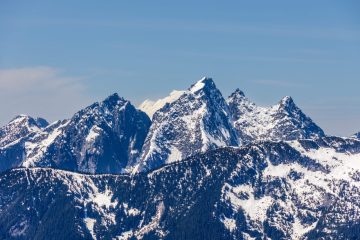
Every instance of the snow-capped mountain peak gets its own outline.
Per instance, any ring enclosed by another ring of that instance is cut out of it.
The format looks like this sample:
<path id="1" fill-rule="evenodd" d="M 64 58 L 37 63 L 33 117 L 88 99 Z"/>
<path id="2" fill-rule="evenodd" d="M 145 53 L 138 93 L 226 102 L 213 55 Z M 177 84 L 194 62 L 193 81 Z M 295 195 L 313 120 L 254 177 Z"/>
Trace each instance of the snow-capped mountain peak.
<path id="1" fill-rule="evenodd" d="M 297 108 L 298 108 L 295 103 L 292 97 L 288 96 L 283 97 L 278 103 L 279 107 L 280 108 L 281 108 L 287 111 L 291 111 Z"/>
<path id="2" fill-rule="evenodd" d="M 256 109 L 256 105 L 247 98 L 246 97 L 243 91 L 242 91 L 238 88 L 228 97 L 227 102 L 229 106 L 230 111 L 234 120 L 236 121 L 238 119 L 243 115 L 253 111 Z"/>
<path id="3" fill-rule="evenodd" d="M 215 84 L 212 78 L 208 77 L 204 77 L 190 87 L 189 90 L 192 93 L 196 93 L 200 91 L 201 90 L 207 90 L 216 88 Z"/>
<path id="4" fill-rule="evenodd" d="M 153 121 L 144 145 L 139 170 L 145 170 L 152 169 L 162 165 L 162 164 L 181 160 L 189 156 L 212 149 L 225 146 L 235 146 L 238 144 L 235 132 L 229 119 L 230 113 L 227 104 L 211 78 L 205 77 L 194 84 L 176 100 L 160 109 L 153 115 Z"/>
<path id="5" fill-rule="evenodd" d="M 256 140 L 272 140 L 276 141 L 283 140 L 290 140 L 323 137 L 325 133 L 308 117 L 296 105 L 291 97 L 287 96 L 281 99 L 278 104 L 270 107 L 262 107 L 258 106 L 245 97 L 245 94 L 239 90 L 237 90 L 230 95 L 227 101 L 234 121 L 234 126 L 237 130 L 238 137 L 245 142 L 250 142 Z"/>
<path id="6" fill-rule="evenodd" d="M 23 114 L 21 114 L 12 119 L 9 123 L 4 126 L 0 128 L 0 147 L 3 147 L 28 135 L 32 133 L 40 132 L 42 129 L 48 125 L 48 123 L 45 119 L 41 118 L 33 118 L 30 116 Z"/>
<path id="7" fill-rule="evenodd" d="M 109 96 L 103 101 L 99 104 L 105 107 L 109 108 L 110 112 L 114 107 L 123 105 L 128 101 L 121 97 L 116 93 L 113 94 Z"/>
<path id="8" fill-rule="evenodd" d="M 27 123 L 30 119 L 34 119 L 33 118 L 25 114 L 20 114 L 16 116 L 11 120 L 10 120 L 9 124 L 17 124 L 23 122 L 24 122 L 26 121 Z"/>
<path id="9" fill-rule="evenodd" d="M 175 90 L 171 91 L 169 95 L 161 99 L 155 101 L 148 99 L 147 99 L 142 103 L 140 104 L 138 108 L 146 113 L 151 118 L 152 118 L 156 111 L 157 111 L 163 107 L 167 104 L 170 104 L 175 101 L 179 99 L 182 95 L 186 93 L 190 94 L 200 94 L 201 91 L 208 91 L 211 89 L 216 89 L 215 82 L 211 79 L 213 78 L 206 77 L 204 77 L 198 81 L 190 86 L 190 88 L 186 90 Z"/>
<path id="10" fill-rule="evenodd" d="M 52 140 L 52 143 L 47 145 L 46 149 L 39 157 L 36 162 L 38 166 L 55 166 L 59 168 L 91 173 L 119 173 L 134 164 L 139 155 L 150 124 L 150 120 L 145 113 L 137 109 L 129 102 L 115 93 L 106 98 L 104 101 L 95 103 L 84 109 L 78 112 L 63 126 L 58 136 Z"/>
<path id="11" fill-rule="evenodd" d="M 279 103 L 280 103 L 280 105 L 286 106 L 291 105 L 295 105 L 295 104 L 291 96 L 286 96 L 282 98 Z"/>
<path id="12" fill-rule="evenodd" d="M 360 139 L 360 132 L 359 132 L 355 134 L 354 133 L 353 137 L 358 138 Z"/>
<path id="13" fill-rule="evenodd" d="M 25 114 L 21 114 L 19 115 L 18 115 L 9 122 L 8 125 L 13 125 L 13 126 L 17 125 L 18 126 L 23 125 L 23 126 L 25 125 L 30 127 L 35 126 L 39 128 L 43 128 L 49 125 L 49 123 L 44 119 L 39 117 L 35 118 Z"/>
<path id="14" fill-rule="evenodd" d="M 143 112 L 137 109 L 128 101 L 124 99 L 117 94 L 112 94 L 103 101 L 95 103 L 75 113 L 71 119 L 62 121 L 58 121 L 45 128 L 40 128 L 34 119 L 23 116 L 17 118 L 10 123 L 20 123 L 28 119 L 29 124 L 34 130 L 32 135 L 27 134 L 27 138 L 21 138 L 13 147 L 7 148 L 0 152 L 0 169 L 5 169 L 13 165 L 14 162 L 19 165 L 27 167 L 53 167 L 75 171 L 91 173 L 119 173 L 125 171 L 126 167 L 131 167 L 139 157 L 142 146 L 151 122 L 147 115 Z"/>
<path id="15" fill-rule="evenodd" d="M 245 93 L 241 90 L 238 88 L 230 95 L 230 97 L 245 98 Z"/>

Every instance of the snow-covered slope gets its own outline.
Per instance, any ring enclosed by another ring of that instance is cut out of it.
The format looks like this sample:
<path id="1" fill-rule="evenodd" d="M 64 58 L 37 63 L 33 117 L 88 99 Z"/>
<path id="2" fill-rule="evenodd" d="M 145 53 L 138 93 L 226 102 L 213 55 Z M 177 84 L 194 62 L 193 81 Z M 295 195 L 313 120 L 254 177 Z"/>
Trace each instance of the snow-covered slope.
<path id="1" fill-rule="evenodd" d="M 236 135 L 229 118 L 230 115 L 228 107 L 220 92 L 211 78 L 203 78 L 193 85 L 176 100 L 167 104 L 156 112 L 153 116 L 151 128 L 144 144 L 140 162 L 135 171 L 152 169 L 171 162 L 178 161 L 192 155 L 212 149 L 225 146 L 234 146 L 238 145 Z"/>
<path id="2" fill-rule="evenodd" d="M 358 199 L 360 192 L 360 142 L 352 139 L 330 138 L 322 138 L 315 140 L 302 140 L 285 143 L 277 143 L 252 145 L 253 153 L 243 159 L 232 172 L 222 188 L 221 203 L 218 208 L 223 211 L 220 215 L 224 224 L 229 231 L 236 235 L 242 232 L 243 236 L 254 237 L 253 232 L 266 233 L 267 237 L 274 239 L 350 239 L 356 235 L 360 220 Z M 241 223 L 245 217 L 247 223 L 245 228 Z"/>
<path id="3" fill-rule="evenodd" d="M 152 119 L 153 116 L 156 111 L 162 108 L 165 104 L 169 103 L 169 104 L 177 100 L 185 91 L 183 91 L 173 90 L 170 94 L 170 95 L 162 99 L 160 99 L 156 101 L 149 100 L 145 100 L 142 104 L 140 104 L 138 108 L 144 112 Z"/>
<path id="4" fill-rule="evenodd" d="M 146 114 L 132 106 L 130 102 L 114 94 L 109 97 L 102 102 L 94 104 L 76 113 L 70 120 L 58 121 L 50 125 L 43 129 L 37 129 L 36 133 L 23 139 L 10 147 L 0 149 L 0 162 L 3 163 L 15 158 L 17 164 L 26 167 L 40 166 L 45 167 L 53 167 L 75 171 L 91 173 L 119 173 L 123 171 L 127 168 L 131 168 L 136 162 L 140 154 L 141 149 L 151 123 L 150 120 Z M 7 169 L 4 165 L 2 170 Z"/>
<path id="5" fill-rule="evenodd" d="M 297 107 L 291 97 L 285 97 L 276 105 L 269 107 L 260 107 L 246 98 L 243 92 L 237 89 L 227 100 L 238 136 L 243 141 L 248 143 L 255 140 L 270 140 L 274 141 L 304 139 L 312 139 L 324 136 L 323 130 L 319 127 Z"/>
<path id="6" fill-rule="evenodd" d="M 260 142 L 239 148 L 223 148 L 197 155 L 183 161 L 167 165 L 151 172 L 132 175 L 86 175 L 47 168 L 14 169 L 0 175 L 0 239 L 9 239 L 180 239 L 357 239 L 360 228 L 360 203 L 360 141 L 356 139 L 331 138 L 327 137 L 314 140 L 303 140 L 289 142 Z"/>

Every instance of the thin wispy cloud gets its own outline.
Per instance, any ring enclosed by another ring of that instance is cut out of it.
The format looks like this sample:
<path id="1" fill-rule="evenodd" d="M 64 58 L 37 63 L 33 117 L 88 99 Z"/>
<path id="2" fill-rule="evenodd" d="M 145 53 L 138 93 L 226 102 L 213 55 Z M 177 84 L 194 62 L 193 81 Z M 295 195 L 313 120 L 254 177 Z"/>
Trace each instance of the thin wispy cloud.
<path id="1" fill-rule="evenodd" d="M 347 29 L 334 27 L 312 26 L 312 28 L 293 25 L 268 24 L 264 23 L 252 24 L 234 24 L 230 22 L 224 22 L 220 23 L 207 21 L 205 22 L 200 21 L 172 20 L 167 19 L 166 21 L 160 20 L 148 20 L 134 19 L 131 21 L 122 21 L 111 19 L 76 19 L 78 18 L 68 19 L 55 18 L 53 19 L 12 19 L 8 21 L 16 25 L 32 27 L 68 27 L 107 28 L 130 29 L 161 31 L 167 31 L 176 32 L 180 31 L 191 32 L 203 32 L 229 34 L 252 34 L 262 36 L 270 35 L 275 36 L 280 36 L 299 37 L 310 38 L 329 39 L 345 41 L 356 41 L 360 40 L 360 30 L 351 28 Z"/>
<path id="2" fill-rule="evenodd" d="M 82 90 L 80 89 L 84 87 L 81 82 L 82 78 L 76 77 L 61 76 L 61 71 L 55 68 L 43 66 L 36 67 L 28 67 L 20 68 L 4 69 L 0 69 L 0 83 L 1 87 L 0 92 L 5 93 L 8 91 L 17 92 L 26 92 L 30 90 L 38 89 L 51 91 L 64 89 L 69 90 L 68 88 Z"/>
<path id="3" fill-rule="evenodd" d="M 5 69 L 0 69 L 0 107 L 3 113 L 0 118 L 0 123 L 4 124 L 17 114 L 26 114 L 35 116 L 42 116 L 48 118 L 50 121 L 70 116 L 71 114 L 90 102 L 86 94 L 86 86 L 83 77 L 76 77 L 70 76 L 58 69 L 46 66 L 38 66 L 36 67 L 29 67 Z"/>

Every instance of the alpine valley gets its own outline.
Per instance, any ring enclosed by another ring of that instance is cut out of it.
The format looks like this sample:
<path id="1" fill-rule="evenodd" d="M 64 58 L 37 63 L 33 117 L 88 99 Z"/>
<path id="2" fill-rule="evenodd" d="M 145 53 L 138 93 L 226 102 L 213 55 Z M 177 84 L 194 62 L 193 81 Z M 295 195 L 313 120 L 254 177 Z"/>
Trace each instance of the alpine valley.
<path id="1" fill-rule="evenodd" d="M 257 106 L 238 88 L 226 99 L 211 78 L 204 77 L 186 90 L 171 92 L 169 96 L 156 101 L 147 100 L 137 108 L 115 93 L 101 102 L 97 102 L 77 112 L 70 119 L 60 120 L 50 124 L 44 119 L 21 115 L 17 116 L 0 129 L 0 239 L 200 239 L 360 239 L 360 132 L 349 137 L 329 136 L 301 110 L 289 96 L 283 98 L 275 105 L 268 107 Z"/>

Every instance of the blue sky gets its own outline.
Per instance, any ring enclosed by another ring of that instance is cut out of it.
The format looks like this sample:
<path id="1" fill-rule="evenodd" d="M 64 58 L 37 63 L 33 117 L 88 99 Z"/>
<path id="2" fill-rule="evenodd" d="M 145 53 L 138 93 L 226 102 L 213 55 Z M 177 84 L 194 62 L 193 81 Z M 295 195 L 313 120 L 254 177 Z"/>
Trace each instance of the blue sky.
<path id="1" fill-rule="evenodd" d="M 360 130 L 360 1 L 269 1 L 62 1 L 0 1 L 0 125 L 6 124 L 14 115 L 21 113 L 45 117 L 51 121 L 70 117 L 76 111 L 115 92 L 137 104 L 148 98 L 153 99 L 166 96 L 172 89 L 185 89 L 203 76 L 212 77 L 225 97 L 238 87 L 243 90 L 249 98 L 261 105 L 273 105 L 285 95 L 291 95 L 297 104 L 329 134 L 349 135 Z"/>

